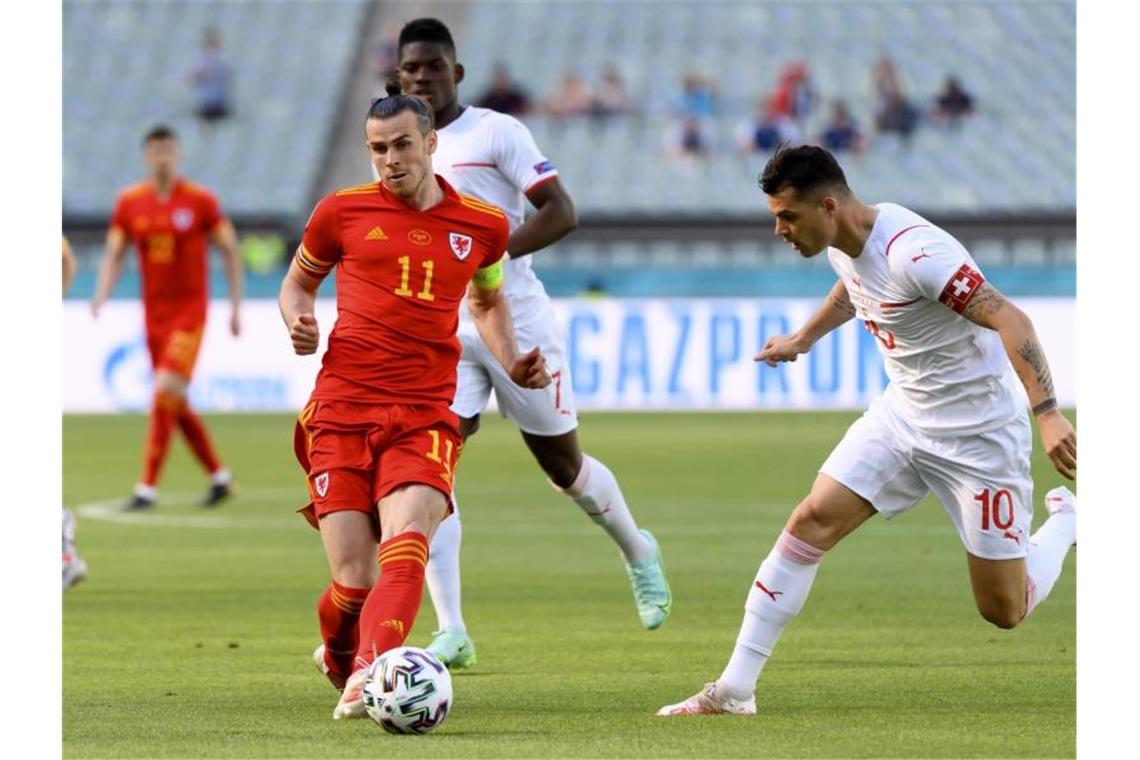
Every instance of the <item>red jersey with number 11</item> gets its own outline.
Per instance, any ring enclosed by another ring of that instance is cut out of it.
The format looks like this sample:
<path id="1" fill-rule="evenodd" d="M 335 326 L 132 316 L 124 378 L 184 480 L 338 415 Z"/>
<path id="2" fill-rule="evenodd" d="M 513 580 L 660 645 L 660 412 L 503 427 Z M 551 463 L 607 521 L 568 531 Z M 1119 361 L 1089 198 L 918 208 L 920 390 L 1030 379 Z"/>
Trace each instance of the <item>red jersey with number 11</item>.
<path id="1" fill-rule="evenodd" d="M 444 201 L 425 211 L 416 210 L 377 182 L 333 192 L 317 204 L 306 226 L 296 260 L 303 271 L 320 278 L 336 267 L 337 321 L 331 333 L 312 399 L 341 399 L 369 403 L 451 403 L 454 397 L 457 365 L 461 350 L 457 337 L 458 310 L 476 270 L 496 263 L 505 252 L 509 233 L 507 218 L 499 208 L 458 192 L 437 175 Z"/>

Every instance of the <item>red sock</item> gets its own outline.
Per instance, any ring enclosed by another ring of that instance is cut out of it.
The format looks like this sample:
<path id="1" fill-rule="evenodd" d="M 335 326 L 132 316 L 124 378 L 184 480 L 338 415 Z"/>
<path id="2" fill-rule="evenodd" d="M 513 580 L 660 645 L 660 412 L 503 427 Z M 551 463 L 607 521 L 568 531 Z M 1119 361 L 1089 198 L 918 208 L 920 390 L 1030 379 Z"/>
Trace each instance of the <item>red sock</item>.
<path id="1" fill-rule="evenodd" d="M 173 429 L 182 400 L 182 398 L 156 390 L 154 396 L 145 448 L 141 483 L 150 486 L 155 486 L 168 451 Z"/>
<path id="2" fill-rule="evenodd" d="M 317 608 L 322 638 L 325 645 L 325 663 L 328 667 L 330 679 L 342 684 L 352 672 L 353 662 L 358 646 L 358 619 L 365 600 L 370 592 L 370 588 L 354 588 L 343 586 L 333 581 L 320 597 Z"/>
<path id="3" fill-rule="evenodd" d="M 367 597 L 361 614 L 359 643 L 355 667 L 365 667 L 383 652 L 402 645 L 410 631 L 421 604 L 428 551 L 427 538 L 419 532 L 407 531 L 380 544 L 380 577 Z"/>
<path id="4" fill-rule="evenodd" d="M 188 403 L 184 401 L 179 409 L 178 422 L 179 428 L 185 437 L 194 455 L 210 475 L 217 472 L 222 466 L 216 454 L 208 433 L 200 418 L 192 411 Z"/>

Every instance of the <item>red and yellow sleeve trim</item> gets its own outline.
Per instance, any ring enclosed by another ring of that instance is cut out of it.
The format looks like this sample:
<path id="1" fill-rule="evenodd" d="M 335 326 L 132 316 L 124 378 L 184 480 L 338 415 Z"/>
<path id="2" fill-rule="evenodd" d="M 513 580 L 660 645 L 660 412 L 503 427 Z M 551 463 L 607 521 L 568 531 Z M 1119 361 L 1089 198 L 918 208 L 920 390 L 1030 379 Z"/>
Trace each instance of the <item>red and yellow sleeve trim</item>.
<path id="1" fill-rule="evenodd" d="M 332 269 L 334 265 L 323 261 L 310 253 L 302 243 L 298 248 L 295 257 L 298 264 L 302 270 L 311 275 L 318 277 L 322 277 L 328 274 Z"/>

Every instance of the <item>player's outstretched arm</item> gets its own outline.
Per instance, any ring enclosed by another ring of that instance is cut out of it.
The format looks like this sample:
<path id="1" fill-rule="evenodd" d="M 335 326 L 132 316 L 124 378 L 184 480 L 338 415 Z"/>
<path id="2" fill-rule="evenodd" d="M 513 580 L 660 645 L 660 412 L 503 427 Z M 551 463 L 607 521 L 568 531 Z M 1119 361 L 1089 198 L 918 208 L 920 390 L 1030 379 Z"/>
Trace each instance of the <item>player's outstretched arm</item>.
<path id="1" fill-rule="evenodd" d="M 509 255 L 513 258 L 524 256 L 546 247 L 557 241 L 575 229 L 578 223 L 576 208 L 568 192 L 556 176 L 530 189 L 526 196 L 536 211 L 511 234 L 507 248 Z"/>
<path id="2" fill-rule="evenodd" d="M 965 306 L 962 315 L 974 323 L 998 332 L 1010 361 L 1025 388 L 1036 419 L 1044 448 L 1055 468 L 1067 478 L 1074 479 L 1076 471 L 1076 437 L 1072 424 L 1059 412 L 1049 366 L 1031 320 L 1025 313 L 1007 300 L 998 290 L 984 281 L 977 289 Z"/>
<path id="3" fill-rule="evenodd" d="M 93 315 L 97 317 L 100 309 L 107 300 L 119 277 L 127 249 L 127 237 L 122 228 L 114 224 L 108 231 L 105 244 L 104 254 L 100 263 L 95 292 L 91 302 L 91 310 Z"/>
<path id="4" fill-rule="evenodd" d="M 231 308 L 230 331 L 236 338 L 240 333 L 240 308 L 243 294 L 242 267 L 238 239 L 232 223 L 227 219 L 222 219 L 215 227 L 212 234 L 213 241 L 222 253 L 224 271 L 227 282 Z"/>
<path id="5" fill-rule="evenodd" d="M 481 338 L 515 383 L 520 386 L 534 389 L 546 387 L 552 381 L 539 348 L 535 347 L 525 354 L 519 354 L 508 302 L 497 285 L 493 287 L 483 287 L 475 280 L 468 287 L 468 302 L 470 311 Z"/>
<path id="6" fill-rule="evenodd" d="M 762 361 L 773 367 L 782 362 L 795 361 L 798 355 L 806 353 L 822 337 L 845 323 L 855 316 L 855 309 L 843 282 L 838 280 L 829 295 L 817 310 L 799 330 L 789 335 L 775 336 L 767 340 L 763 349 L 754 356 L 754 361 Z"/>
<path id="7" fill-rule="evenodd" d="M 320 332 L 315 316 L 315 299 L 321 280 L 304 273 L 295 257 L 283 281 L 279 296 L 279 306 L 283 320 L 289 332 L 295 353 L 299 355 L 307 355 L 315 353 L 319 345 Z"/>

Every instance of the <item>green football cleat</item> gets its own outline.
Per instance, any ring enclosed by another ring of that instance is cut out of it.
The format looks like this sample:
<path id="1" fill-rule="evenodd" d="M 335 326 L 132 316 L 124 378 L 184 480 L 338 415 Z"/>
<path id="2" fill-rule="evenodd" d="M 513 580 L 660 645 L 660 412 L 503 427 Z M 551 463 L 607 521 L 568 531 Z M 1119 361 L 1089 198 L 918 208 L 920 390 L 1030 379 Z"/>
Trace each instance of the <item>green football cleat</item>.
<path id="1" fill-rule="evenodd" d="M 653 554 L 647 559 L 625 564 L 627 569 L 639 617 L 644 628 L 653 630 L 663 625 L 671 611 L 672 601 L 671 591 L 665 575 L 659 546 L 653 535 L 645 529 L 639 531 L 653 547 Z"/>
<path id="2" fill-rule="evenodd" d="M 433 632 L 433 640 L 425 649 L 434 655 L 452 671 L 470 668 L 476 664 L 476 651 L 472 640 L 465 631 L 452 628 L 447 628 Z"/>

